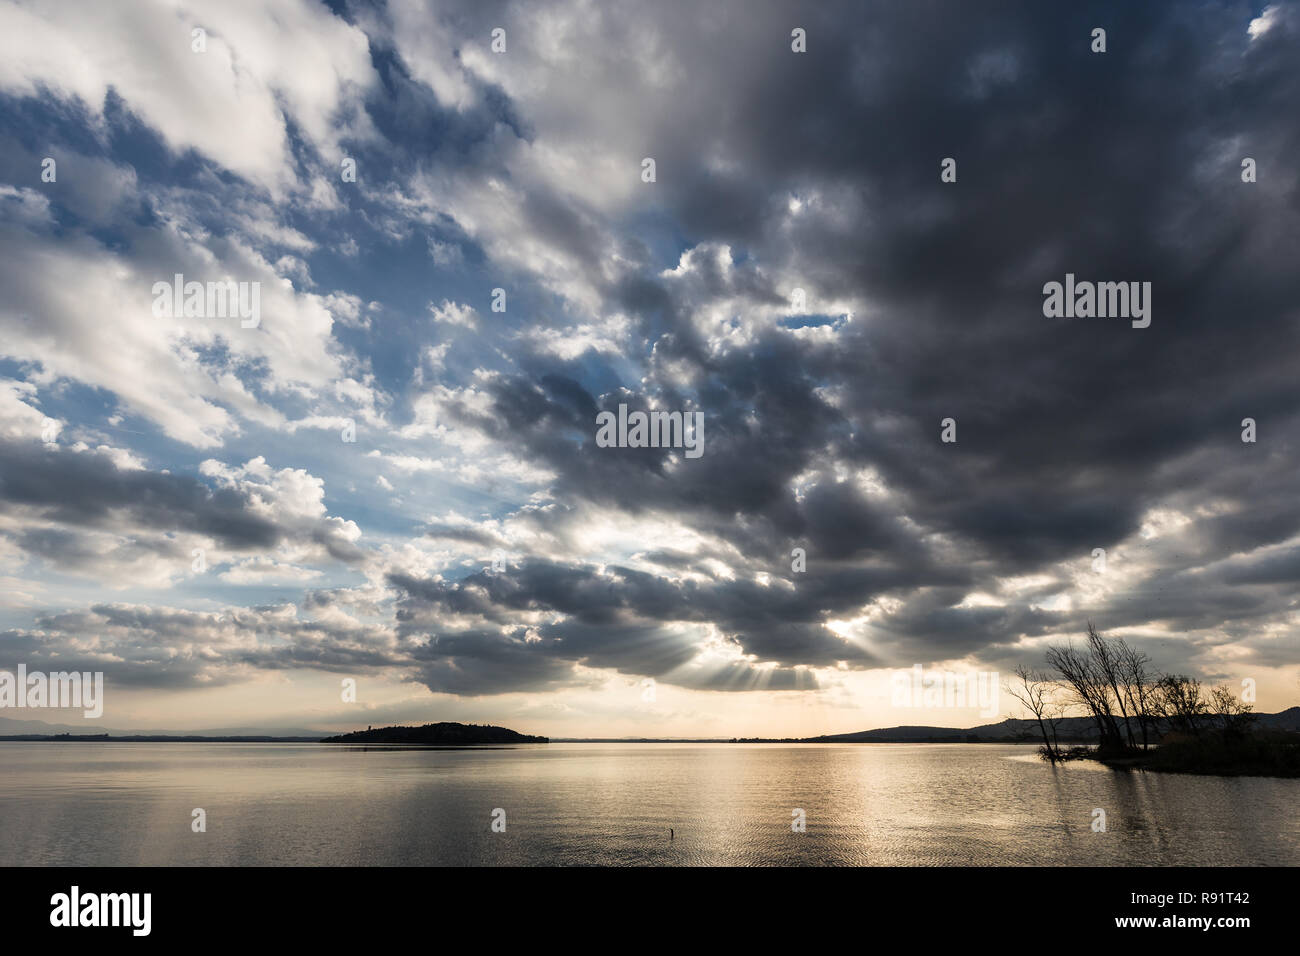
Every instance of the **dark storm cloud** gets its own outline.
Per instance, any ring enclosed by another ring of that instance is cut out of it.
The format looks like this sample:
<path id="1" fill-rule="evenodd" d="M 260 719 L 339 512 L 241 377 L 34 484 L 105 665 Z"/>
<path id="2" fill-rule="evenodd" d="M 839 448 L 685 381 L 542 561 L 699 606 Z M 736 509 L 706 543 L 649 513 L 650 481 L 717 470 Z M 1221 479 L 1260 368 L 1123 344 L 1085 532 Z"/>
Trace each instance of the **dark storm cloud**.
<path id="1" fill-rule="evenodd" d="M 405 638 L 430 637 L 420 656 L 443 662 L 426 670 L 424 678 L 432 690 L 460 692 L 474 680 L 485 681 L 477 693 L 499 692 L 502 682 L 523 681 L 531 687 L 554 684 L 565 674 L 560 665 L 579 664 L 717 689 L 749 689 L 757 678 L 752 666 L 739 662 L 722 669 L 684 676 L 677 674 L 698 656 L 699 625 L 718 620 L 749 621 L 753 629 L 740 644 L 763 653 L 762 660 L 778 661 L 795 647 L 801 664 L 811 658 L 822 665 L 862 655 L 818 627 L 805 627 L 795 635 L 777 600 L 746 610 L 738 605 L 747 597 L 752 604 L 761 598 L 758 587 L 742 595 L 692 582 L 679 582 L 618 566 L 601 571 L 534 560 L 502 573 L 480 573 L 454 583 L 393 574 L 389 581 L 403 593 L 398 602 L 399 633 Z M 495 632 L 485 628 L 466 633 L 448 629 L 444 622 L 449 614 L 500 625 Z M 519 612 L 555 612 L 527 631 L 506 626 Z M 769 671 L 769 689 L 794 687 L 800 680 L 786 667 Z M 815 687 L 815 678 L 803 675 L 801 687 Z M 505 668 L 505 674 L 490 671 L 495 663 Z M 472 665 L 468 673 L 454 673 L 464 665 Z"/>
<path id="2" fill-rule="evenodd" d="M 281 535 L 273 521 L 251 513 L 247 496 L 230 489 L 211 489 L 193 477 L 141 470 L 120 470 L 107 456 L 54 451 L 30 442 L 6 442 L 0 460 L 0 502 L 37 509 L 46 519 L 73 526 L 110 527 L 116 513 L 127 512 L 134 523 L 156 530 L 184 530 L 210 535 L 229 546 L 242 549 L 271 547 Z"/>
<path id="3" fill-rule="evenodd" d="M 214 687 L 244 681 L 257 672 L 309 668 L 350 675 L 415 667 L 412 658 L 385 627 L 356 625 L 347 627 L 299 617 L 291 606 L 237 607 L 218 612 L 107 603 L 93 605 L 85 610 L 38 615 L 33 630 L 13 629 L 0 633 L 0 666 L 11 667 L 24 662 L 32 669 L 102 671 L 109 686 L 168 689 Z"/>
<path id="4" fill-rule="evenodd" d="M 508 284 L 512 312 L 496 317 L 474 298 L 478 321 L 455 340 L 457 359 L 419 378 L 409 399 L 437 396 L 437 429 L 462 430 L 496 449 L 554 478 L 518 511 L 477 521 L 419 513 L 409 527 L 457 555 L 437 578 L 416 557 L 365 554 L 330 523 L 266 513 L 245 490 L 18 442 L 0 446 L 0 507 L 50 523 L 13 534 L 21 550 L 67 568 L 94 566 L 84 529 L 196 532 L 243 552 L 308 541 L 347 563 L 373 559 L 374 592 L 310 591 L 301 605 L 332 624 L 256 607 L 215 616 L 113 604 L 39 619 L 40 630 L 5 634 L 9 650 L 97 661 L 106 652 L 79 637 L 108 631 L 124 677 L 174 687 L 226 681 L 258 668 L 399 669 L 436 691 L 472 695 L 583 686 L 588 667 L 714 690 L 815 688 L 810 668 L 868 668 L 973 657 L 1007 666 L 1020 639 L 1080 631 L 1089 619 L 1139 636 L 1162 667 L 1214 670 L 1228 640 L 1260 662 L 1286 663 L 1300 515 L 1297 497 L 1300 210 L 1300 6 L 1278 4 L 1264 34 L 1246 33 L 1258 10 L 1241 2 L 717 3 L 449 5 L 397 22 L 406 8 L 349 4 L 380 79 L 364 104 L 379 139 L 356 144 L 364 175 L 356 218 L 392 236 L 423 228 L 454 239 L 486 289 Z M 595 446 L 595 417 L 620 406 L 703 412 L 705 453 Z M 1042 286 L 1070 272 L 1080 279 L 1151 282 L 1152 321 L 1044 318 Z M 557 356 L 573 337 L 565 319 L 597 324 L 614 316 L 631 331 L 623 340 Z M 622 519 L 631 528 L 690 529 L 690 544 L 666 533 L 602 554 Z M 520 550 L 505 573 L 462 573 L 474 549 Z M 1112 553 L 1104 589 L 1085 576 L 1094 547 Z M 510 57 L 482 52 L 495 25 L 509 27 Z M 1165 536 L 1143 529 L 1158 510 L 1187 520 Z M 807 290 L 806 316 L 784 315 L 795 287 Z M 634 179 L 642 156 L 658 161 L 653 185 Z M 1258 420 L 1259 443 L 1240 442 L 1242 418 Z M 138 534 L 130 556 L 170 546 Z M 1242 157 L 1258 161 L 1259 182 L 1241 182 Z M 807 30 L 808 53 L 790 52 L 794 26 Z M 1089 51 L 1093 27 L 1107 30 L 1107 53 Z M 939 441 L 944 418 L 957 420 L 957 443 Z M 940 182 L 943 158 L 957 160 L 957 182 Z M 352 610 L 383 624 L 339 625 Z"/>
<path id="5" fill-rule="evenodd" d="M 502 546 L 505 542 L 499 536 L 473 526 L 453 525 L 441 522 L 434 522 L 427 527 L 425 533 L 431 538 L 461 543 L 478 545 L 491 548 Z"/>
<path id="6" fill-rule="evenodd" d="M 522 634 L 504 637 L 498 632 L 468 632 L 441 636 L 413 653 L 417 661 L 417 678 L 432 691 L 473 696 L 517 692 L 552 690 L 578 683 L 573 676 L 571 663 L 550 654 L 546 648 L 527 641 Z"/>
<path id="7" fill-rule="evenodd" d="M 756 588 L 747 577 L 687 585 L 624 572 L 599 584 L 576 569 L 530 566 L 504 579 L 457 585 L 417 599 L 503 623 L 522 610 L 547 608 L 573 616 L 573 646 L 602 659 L 583 631 L 623 620 L 711 622 L 756 658 L 785 664 L 942 659 L 989 652 L 1017 639 L 1081 627 L 1090 613 L 1114 627 L 1157 622 L 1194 630 L 1283 608 L 1243 586 L 1293 582 L 1295 563 L 1289 555 L 1230 572 L 1203 571 L 1205 564 L 1294 535 L 1300 516 L 1285 489 L 1295 474 L 1300 388 L 1292 357 L 1300 351 L 1294 264 L 1300 251 L 1300 202 L 1294 165 L 1300 150 L 1300 18 L 1293 4 L 1278 9 L 1271 30 L 1252 40 L 1245 28 L 1258 11 L 1240 3 L 1047 5 L 1024 3 L 745 5 L 717 18 L 649 14 L 688 73 L 695 95 L 644 135 L 659 163 L 652 203 L 693 243 L 728 244 L 739 257 L 729 271 L 700 255 L 686 277 L 641 270 L 603 284 L 605 294 L 633 316 L 650 356 L 640 385 L 596 395 L 578 383 L 576 365 L 527 355 L 528 372 L 491 383 L 492 411 L 452 409 L 459 419 L 555 470 L 560 500 L 602 503 L 632 514 L 681 517 L 731 546 L 720 561 L 799 580 L 793 590 Z M 1051 570 L 1134 536 L 1149 509 L 1174 497 L 1189 514 L 1211 499 L 1232 505 L 1202 517 L 1199 553 L 1162 556 L 1171 566 L 1101 606 L 1067 611 L 961 605 L 965 595 L 1011 575 L 1053 574 L 1033 600 L 1069 585 Z M 826 340 L 800 339 L 762 325 L 739 347 L 710 342 L 699 314 L 720 297 L 768 305 L 790 294 L 770 279 L 778 271 L 817 294 L 868 303 L 869 311 Z M 705 411 L 706 455 L 669 467 L 670 451 L 596 448 L 591 438 L 596 410 L 654 405 Z M 1151 282 L 1152 326 L 1134 330 L 1125 319 L 1045 319 L 1041 286 L 1072 271 L 1079 279 Z M 844 646 L 818 625 L 883 595 L 903 603 L 879 620 L 878 655 Z M 547 211 L 546 238 L 588 261 L 593 240 L 588 219 L 533 196 L 529 208 Z M 889 492 L 876 499 L 831 478 L 836 466 L 874 469 Z M 1242 417 L 1267 422 L 1268 449 L 1239 441 Z M 790 547 L 807 548 L 811 572 L 789 574 Z M 789 53 L 789 29 L 806 27 L 809 53 Z M 957 419 L 958 443 L 939 442 L 940 419 Z M 940 159 L 957 159 L 958 183 L 940 183 Z M 824 201 L 791 219 L 787 196 Z M 1260 182 L 1241 182 L 1242 157 L 1259 162 Z M 1107 29 L 1108 52 L 1089 51 L 1092 27 Z M 796 477 L 817 478 L 802 498 L 791 492 Z M 689 366 L 692 385 L 669 371 L 670 362 Z M 608 666 L 638 668 L 626 654 Z"/>
<path id="8" fill-rule="evenodd" d="M 0 509 L 10 513 L 25 512 L 62 527 L 28 528 L 15 533 L 22 550 L 71 569 L 88 567 L 99 556 L 80 532 L 90 529 L 137 535 L 130 547 L 134 552 L 190 560 L 189 554 L 167 540 L 145 537 L 150 533 L 187 532 L 209 536 L 222 546 L 244 552 L 268 550 L 287 540 L 308 540 L 339 561 L 355 561 L 361 552 L 333 526 L 280 520 L 258 508 L 247 490 L 228 487 L 212 488 L 193 476 L 141 469 L 121 469 L 108 455 L 45 446 L 41 443 L 0 440 Z"/>

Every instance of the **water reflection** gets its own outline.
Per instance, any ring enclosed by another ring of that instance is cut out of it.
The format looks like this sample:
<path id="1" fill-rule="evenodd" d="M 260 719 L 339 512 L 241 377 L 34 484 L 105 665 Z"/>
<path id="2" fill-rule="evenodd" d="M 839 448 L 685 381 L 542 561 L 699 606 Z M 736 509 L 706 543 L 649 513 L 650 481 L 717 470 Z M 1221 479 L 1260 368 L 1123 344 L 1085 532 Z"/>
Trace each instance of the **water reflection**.
<path id="1" fill-rule="evenodd" d="M 1117 773 L 1091 764 L 1045 765 L 1026 747 L 994 745 L 837 745 L 563 744 L 458 748 L 364 745 L 0 743 L 0 864 L 443 865 L 549 864 L 658 865 L 1033 865 L 1300 864 L 1300 780 Z M 190 832 L 191 810 L 206 809 L 208 832 Z M 492 833 L 490 815 L 496 807 L 506 810 L 507 832 Z M 1092 832 L 1093 810 L 1106 810 L 1107 832 Z M 795 808 L 806 812 L 806 833 L 790 831 Z"/>

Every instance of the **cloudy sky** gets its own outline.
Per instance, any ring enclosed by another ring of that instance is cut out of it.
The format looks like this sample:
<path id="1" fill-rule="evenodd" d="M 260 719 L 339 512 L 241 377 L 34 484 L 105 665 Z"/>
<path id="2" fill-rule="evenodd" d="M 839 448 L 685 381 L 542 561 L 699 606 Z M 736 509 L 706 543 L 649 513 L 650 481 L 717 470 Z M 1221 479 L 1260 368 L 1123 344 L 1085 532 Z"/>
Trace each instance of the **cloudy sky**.
<path id="1" fill-rule="evenodd" d="M 901 712 L 890 703 L 891 667 L 1006 671 L 1096 623 L 1141 645 L 1160 667 L 1216 681 L 1256 680 L 1264 712 L 1299 702 L 1300 477 L 1300 4 L 1293 2 L 1070 3 L 480 2 L 5 2 L 0 22 L 0 668 L 103 670 L 108 727 L 324 727 L 436 720 L 486 721 L 553 736 L 809 734 L 905 723 L 980 724 L 974 711 Z M 701 412 L 705 451 L 596 446 L 596 414 L 619 407 Z M 1151 319 L 1045 317 L 1043 285 L 1081 280 L 1151 282 Z M 185 281 L 258 283 L 261 319 L 157 314 L 153 285 Z"/>

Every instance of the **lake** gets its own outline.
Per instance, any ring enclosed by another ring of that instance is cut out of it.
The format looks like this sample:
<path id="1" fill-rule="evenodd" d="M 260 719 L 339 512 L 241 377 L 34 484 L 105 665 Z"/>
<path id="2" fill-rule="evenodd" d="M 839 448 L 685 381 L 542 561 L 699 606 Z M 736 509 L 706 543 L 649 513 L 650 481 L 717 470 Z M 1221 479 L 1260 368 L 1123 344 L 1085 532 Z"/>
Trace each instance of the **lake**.
<path id="1" fill-rule="evenodd" d="M 1086 762 L 1053 768 L 1038 760 L 1031 747 L 1011 745 L 564 744 L 452 749 L 367 749 L 315 744 L 224 744 L 0 742 L 0 865 L 902 865 L 1300 865 L 1300 780 L 1119 773 Z M 191 832 L 193 809 L 206 811 L 206 833 Z M 795 808 L 805 811 L 806 833 L 790 830 Z M 505 832 L 492 832 L 493 810 L 505 810 Z M 1097 808 L 1106 812 L 1106 833 L 1091 829 Z"/>

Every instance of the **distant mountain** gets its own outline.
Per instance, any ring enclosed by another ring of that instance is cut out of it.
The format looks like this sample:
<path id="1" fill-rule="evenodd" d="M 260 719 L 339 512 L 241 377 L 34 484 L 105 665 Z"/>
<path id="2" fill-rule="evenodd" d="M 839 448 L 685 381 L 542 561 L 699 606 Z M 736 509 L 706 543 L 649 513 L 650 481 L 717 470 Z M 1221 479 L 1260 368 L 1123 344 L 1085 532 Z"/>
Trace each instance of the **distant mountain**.
<path id="1" fill-rule="evenodd" d="M 106 726 L 95 720 L 85 720 L 75 724 L 55 724 L 42 721 L 0 717 L 0 738 L 46 736 L 65 734 L 76 737 L 85 736 L 101 737 L 106 734 L 113 738 L 133 737 L 206 738 L 261 738 L 317 740 L 327 736 L 327 732 L 306 728 L 258 726 L 194 730 L 136 729 L 122 730 Z"/>
<path id="2" fill-rule="evenodd" d="M 1040 734 L 1037 722 L 1033 720 L 1008 718 L 1000 722 L 968 728 L 957 728 L 930 726 L 901 726 L 834 735 L 805 738 L 803 742 L 924 742 L 947 741 L 1013 741 L 1023 739 L 1037 740 Z M 1057 726 L 1058 737 L 1063 741 L 1083 741 L 1096 739 L 1097 731 L 1090 717 L 1061 718 Z"/>
<path id="3" fill-rule="evenodd" d="M 115 730 L 90 721 L 74 725 L 0 717 L 0 739 L 44 740 L 58 735 L 69 735 L 62 739 L 198 741 L 317 741 L 341 743 L 402 743 L 450 745 L 506 743 L 549 743 L 548 738 L 523 735 L 506 728 L 445 722 L 414 727 L 395 726 L 328 737 L 325 732 L 303 728 L 223 728 L 196 731 L 138 730 Z M 1039 741 L 1039 729 L 1034 719 L 1010 719 L 969 728 L 911 725 L 805 738 L 732 738 L 732 742 L 844 743 L 861 742 L 895 743 Z M 1062 743 L 1096 742 L 1097 732 L 1091 717 L 1072 717 L 1059 720 L 1057 734 Z M 1300 705 L 1275 714 L 1258 714 L 1258 727 L 1300 732 Z M 726 742 L 727 738 L 563 738 L 567 742 L 649 743 L 654 742 L 699 743 Z"/>
<path id="4" fill-rule="evenodd" d="M 929 726 L 903 726 L 808 738 L 803 738 L 801 742 L 831 743 L 838 742 L 915 742 L 978 741 L 982 742 L 1023 740 L 1036 741 L 1040 739 L 1039 727 L 1036 720 L 1008 718 L 997 723 L 987 724 L 965 729 Z M 1096 741 L 1098 734 L 1095 722 L 1089 717 L 1070 717 L 1059 720 L 1056 728 L 1058 737 L 1063 742 Z M 1261 728 L 1280 729 L 1300 732 L 1300 705 L 1276 714 L 1259 714 L 1257 723 Z M 1133 721 L 1134 735 L 1141 735 L 1137 723 Z"/>
<path id="5" fill-rule="evenodd" d="M 451 722 L 441 722 L 417 727 L 395 726 L 361 731 L 325 738 L 323 743 L 373 743 L 454 745 L 528 743 L 549 743 L 548 738 L 539 736 L 528 736 L 506 728 L 484 725 L 469 725 Z"/>
<path id="6" fill-rule="evenodd" d="M 41 742 L 78 743 L 82 742 L 103 743 L 123 742 L 130 743 L 191 743 L 195 742 L 214 743 L 318 743 L 320 737 L 293 737 L 250 735 L 209 735 L 203 736 L 168 734 L 137 734 L 111 735 L 107 733 L 93 734 L 61 734 L 40 734 L 0 735 L 0 742 Z"/>
<path id="7" fill-rule="evenodd" d="M 1300 706 L 1296 706 L 1279 713 L 1270 715 L 1260 715 L 1259 724 L 1264 727 L 1300 732 Z"/>
<path id="8" fill-rule="evenodd" d="M 0 717 L 0 736 L 9 736 L 39 734 L 48 735 L 66 733 L 77 734 L 96 733 L 116 733 L 116 731 L 101 725 L 96 721 L 87 720 L 78 726 L 63 724 L 53 724 L 37 720 L 26 720 Z"/>

